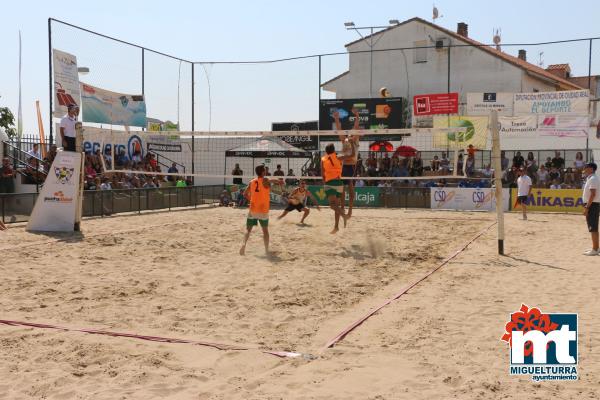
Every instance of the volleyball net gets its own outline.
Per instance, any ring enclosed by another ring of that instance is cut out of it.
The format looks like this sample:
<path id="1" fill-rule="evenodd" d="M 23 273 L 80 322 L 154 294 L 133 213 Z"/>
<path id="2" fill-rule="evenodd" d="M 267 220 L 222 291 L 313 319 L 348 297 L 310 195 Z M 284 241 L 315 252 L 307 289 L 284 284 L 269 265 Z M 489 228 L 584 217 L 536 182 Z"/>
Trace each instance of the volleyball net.
<path id="1" fill-rule="evenodd" d="M 322 179 L 320 161 L 327 145 L 333 144 L 338 155 L 354 157 L 356 165 L 354 175 L 344 177 L 353 180 L 394 182 L 412 180 L 491 180 L 491 173 L 477 173 L 484 170 L 489 161 L 482 157 L 475 158 L 476 149 L 487 148 L 486 138 L 475 141 L 468 128 L 462 127 L 435 128 L 305 131 L 282 132 L 262 131 L 200 132 L 159 132 L 106 130 L 95 128 L 84 128 L 84 150 L 89 154 L 102 155 L 103 172 L 145 176 L 178 178 L 193 177 L 199 182 L 228 183 L 247 182 L 255 176 L 255 166 L 266 165 L 269 174 L 288 182 L 304 179 L 314 183 Z"/>

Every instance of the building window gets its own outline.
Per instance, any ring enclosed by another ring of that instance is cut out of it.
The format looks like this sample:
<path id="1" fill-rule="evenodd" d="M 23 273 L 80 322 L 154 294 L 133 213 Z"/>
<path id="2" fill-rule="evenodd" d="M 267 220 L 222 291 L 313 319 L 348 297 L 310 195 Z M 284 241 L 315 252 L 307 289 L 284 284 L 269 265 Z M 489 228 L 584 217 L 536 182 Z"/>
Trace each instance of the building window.
<path id="1" fill-rule="evenodd" d="M 415 41 L 414 44 L 415 49 L 414 50 L 414 63 L 423 63 L 427 62 L 427 54 L 428 48 L 425 47 L 428 45 L 428 43 L 425 39 L 421 41 Z M 424 47 L 425 48 L 418 48 L 420 47 Z"/>

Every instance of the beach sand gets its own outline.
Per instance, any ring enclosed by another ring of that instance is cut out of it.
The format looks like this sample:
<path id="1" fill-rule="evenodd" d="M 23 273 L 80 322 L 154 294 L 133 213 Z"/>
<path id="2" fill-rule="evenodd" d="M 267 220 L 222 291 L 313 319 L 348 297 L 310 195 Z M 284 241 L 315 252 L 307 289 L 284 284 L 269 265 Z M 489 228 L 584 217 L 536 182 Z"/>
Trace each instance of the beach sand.
<path id="1" fill-rule="evenodd" d="M 599 258 L 581 256 L 590 244 L 582 215 L 531 214 L 528 221 L 521 221 L 516 213 L 506 215 L 506 257 L 496 255 L 496 226 L 490 228 L 444 267 L 361 325 L 330 350 L 323 346 L 350 323 L 435 266 L 496 220 L 490 213 L 413 210 L 357 209 L 347 228 L 331 236 L 332 211 L 312 211 L 306 226 L 298 226 L 299 213 L 292 213 L 281 221 L 274 220 L 280 211 L 272 210 L 270 226 L 274 256 L 265 257 L 259 229 L 252 233 L 245 258 L 238 255 L 245 223 L 246 210 L 215 208 L 86 219 L 80 235 L 46 235 L 27 233 L 20 225 L 0 234 L 0 319 L 215 342 L 246 347 L 249 351 L 220 350 L 187 344 L 169 344 L 73 332 L 0 325 L 0 398 L 97 399 L 284 399 L 599 398 L 600 364 L 593 351 L 600 347 L 600 309 L 597 305 Z M 579 381 L 534 383 L 527 377 L 509 376 L 509 346 L 500 340 L 510 313 L 518 311 L 522 302 L 545 312 L 579 313 Z M 265 354 L 262 350 L 299 352 L 305 356 L 292 359 Z"/>

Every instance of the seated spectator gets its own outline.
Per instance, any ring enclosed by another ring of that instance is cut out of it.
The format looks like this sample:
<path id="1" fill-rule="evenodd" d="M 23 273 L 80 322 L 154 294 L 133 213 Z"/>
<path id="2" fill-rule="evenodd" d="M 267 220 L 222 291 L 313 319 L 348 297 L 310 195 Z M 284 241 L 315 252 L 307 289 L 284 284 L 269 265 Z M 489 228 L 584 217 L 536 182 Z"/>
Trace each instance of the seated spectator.
<path id="1" fill-rule="evenodd" d="M 152 169 L 153 168 L 155 171 L 158 166 L 158 163 L 154 153 L 149 153 L 149 157 L 148 162 Z"/>
<path id="2" fill-rule="evenodd" d="M 503 186 L 511 188 L 518 186 L 516 185 L 517 175 L 517 169 L 516 167 L 512 167 L 506 171 L 505 172 L 502 180 Z"/>
<path id="3" fill-rule="evenodd" d="M 112 176 L 111 184 L 111 188 L 114 190 L 118 189 L 122 189 L 123 187 L 120 180 L 119 179 L 119 178 L 116 174 Z"/>
<path id="4" fill-rule="evenodd" d="M 16 174 L 15 170 L 11 166 L 9 158 L 5 157 L 2 161 L 2 165 L 0 167 L 0 193 L 15 193 L 15 184 Z"/>
<path id="5" fill-rule="evenodd" d="M 494 173 L 495 172 L 491 169 L 491 165 L 489 164 L 488 163 L 482 172 L 481 172 L 483 177 L 486 178 L 492 178 Z"/>
<path id="6" fill-rule="evenodd" d="M 556 181 L 555 179 L 550 187 L 550 189 L 560 189 L 562 188 L 560 183 L 558 179 L 556 179 Z"/>
<path id="7" fill-rule="evenodd" d="M 555 152 L 555 156 L 552 160 L 552 162 L 553 166 L 560 170 L 564 168 L 565 166 L 565 161 L 562 157 L 559 150 Z"/>
<path id="8" fill-rule="evenodd" d="M 288 185 L 293 186 L 297 186 L 299 181 L 293 178 L 289 178 L 285 180 L 285 184 Z M 290 176 L 294 176 L 294 172 L 293 169 L 289 169 L 287 175 Z"/>
<path id="9" fill-rule="evenodd" d="M 25 154 L 30 157 L 33 157 L 37 159 L 41 159 L 41 155 L 39 151 L 39 146 L 36 142 L 34 145 L 33 143 L 33 148 Z"/>
<path id="10" fill-rule="evenodd" d="M 126 154 L 125 149 L 121 149 L 119 153 L 116 158 L 115 163 L 117 167 L 125 167 L 125 169 L 128 169 L 128 167 L 131 167 L 130 161 Z"/>
<path id="11" fill-rule="evenodd" d="M 547 184 L 549 177 L 548 172 L 545 166 L 546 165 L 541 165 L 537 173 L 537 181 L 539 186 L 543 188 L 547 186 Z"/>
<path id="12" fill-rule="evenodd" d="M 226 190 L 223 190 L 219 198 L 220 199 L 219 206 L 226 207 L 230 207 L 228 206 L 233 205 L 230 193 Z"/>
<path id="13" fill-rule="evenodd" d="M 355 182 L 355 187 L 364 187 L 365 185 L 365 181 L 362 179 L 357 179 Z"/>
<path id="14" fill-rule="evenodd" d="M 552 166 L 549 171 L 548 176 L 550 181 L 553 182 L 560 179 L 560 173 L 557 167 Z"/>
<path id="15" fill-rule="evenodd" d="M 575 174 L 572 168 L 570 167 L 569 167 L 564 174 L 563 180 L 565 185 L 572 186 L 576 185 L 575 184 Z"/>
<path id="16" fill-rule="evenodd" d="M 265 166 L 265 176 L 272 176 L 271 172 L 269 171 L 269 167 Z"/>
<path id="17" fill-rule="evenodd" d="M 437 155 L 434 155 L 433 161 L 432 159 L 430 163 L 431 165 L 431 170 L 434 171 L 438 171 L 440 168 L 440 160 L 439 160 Z"/>
<path id="18" fill-rule="evenodd" d="M 104 155 L 104 160 L 107 167 L 107 168 L 111 169 L 112 164 L 112 160 L 111 147 L 110 149 L 107 145 L 105 148 Z"/>
<path id="19" fill-rule="evenodd" d="M 170 174 L 176 174 L 179 172 L 177 168 L 177 166 L 175 162 L 173 162 L 171 166 L 168 170 L 167 172 Z M 170 182 L 176 182 L 176 176 L 174 175 L 169 175 L 166 179 Z"/>
<path id="20" fill-rule="evenodd" d="M 180 188 L 187 187 L 187 184 L 183 177 L 178 177 L 176 183 L 176 187 Z"/>
<path id="21" fill-rule="evenodd" d="M 51 166 L 57 154 L 57 146 L 55 145 L 51 145 L 49 150 L 44 160 Z"/>
<path id="22" fill-rule="evenodd" d="M 512 166 L 517 168 L 518 169 L 524 166 L 524 161 L 525 161 L 520 151 L 517 151 L 513 159 L 513 163 Z"/>
<path id="23" fill-rule="evenodd" d="M 383 166 L 384 174 L 387 175 L 391 169 L 392 160 L 389 157 L 388 153 L 386 152 L 384 157 L 382 158 L 382 162 Z"/>
<path id="24" fill-rule="evenodd" d="M 102 178 L 102 182 L 100 185 L 100 190 L 111 190 L 112 188 L 111 184 L 107 176 Z"/>
<path id="25" fill-rule="evenodd" d="M 44 182 L 45 177 L 43 164 L 36 158 L 32 156 L 27 161 L 25 168 L 25 172 L 27 176 L 27 184 L 39 184 Z"/>
<path id="26" fill-rule="evenodd" d="M 143 185 L 143 188 L 157 188 L 156 184 L 155 183 L 151 177 L 147 177 Z"/>
<path id="27" fill-rule="evenodd" d="M 193 178 L 191 176 L 187 176 L 185 179 L 186 186 L 189 187 L 194 186 Z"/>
<path id="28" fill-rule="evenodd" d="M 90 182 L 89 186 L 89 190 L 101 190 L 101 181 L 100 177 L 96 177 L 93 181 Z"/>
<path id="29" fill-rule="evenodd" d="M 552 167 L 553 165 L 551 157 L 547 157 L 547 159 L 545 163 L 544 164 L 547 171 L 549 171 Z"/>
<path id="30" fill-rule="evenodd" d="M 141 163 L 142 161 L 141 151 L 139 149 L 135 149 L 133 154 L 131 158 L 131 160 L 135 163 Z"/>
<path id="31" fill-rule="evenodd" d="M 422 176 L 423 172 L 423 161 L 421 158 L 421 154 L 420 152 L 416 152 L 415 157 L 410 159 L 410 175 L 413 176 Z"/>

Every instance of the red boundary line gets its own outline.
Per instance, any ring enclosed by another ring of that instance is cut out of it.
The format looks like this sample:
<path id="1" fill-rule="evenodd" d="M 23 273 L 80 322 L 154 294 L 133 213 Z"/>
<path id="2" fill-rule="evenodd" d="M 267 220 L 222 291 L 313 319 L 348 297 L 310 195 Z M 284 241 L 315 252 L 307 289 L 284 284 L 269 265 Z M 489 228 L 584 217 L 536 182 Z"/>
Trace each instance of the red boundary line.
<path id="1" fill-rule="evenodd" d="M 11 326 L 21 326 L 34 328 L 51 329 L 69 332 L 78 332 L 116 337 L 124 337 L 157 342 L 190 344 L 214 348 L 220 350 L 224 350 L 241 351 L 252 350 L 252 348 L 226 344 L 222 344 L 204 341 L 200 341 L 156 336 L 151 336 L 128 333 L 116 332 L 82 328 L 84 329 L 66 327 L 47 324 L 27 322 L 7 320 L 0 320 L 0 324 Z M 292 358 L 302 356 L 302 354 L 293 352 L 279 351 L 259 350 L 263 353 L 273 355 L 279 357 L 288 357 Z"/>
<path id="2" fill-rule="evenodd" d="M 497 223 L 495 222 L 484 229 L 451 255 L 445 259 L 437 266 L 413 282 L 406 286 L 399 292 L 379 306 L 373 309 L 346 328 L 327 343 L 325 349 L 332 347 L 352 331 L 359 326 L 369 318 L 383 308 L 399 298 L 411 289 L 426 279 L 457 256 L 476 240 Z"/>

